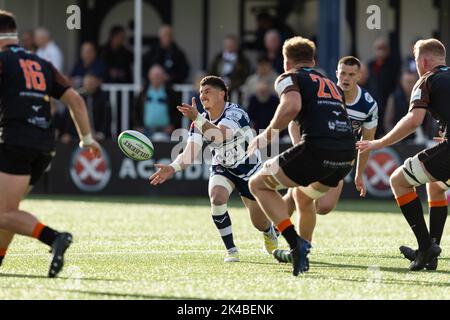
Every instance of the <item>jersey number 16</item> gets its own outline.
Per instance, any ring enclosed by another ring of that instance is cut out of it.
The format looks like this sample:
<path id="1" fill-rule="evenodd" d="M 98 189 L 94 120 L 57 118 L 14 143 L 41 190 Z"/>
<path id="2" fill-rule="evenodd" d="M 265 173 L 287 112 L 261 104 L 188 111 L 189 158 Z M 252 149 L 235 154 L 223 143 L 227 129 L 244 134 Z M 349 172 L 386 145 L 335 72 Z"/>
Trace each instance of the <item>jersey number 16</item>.
<path id="1" fill-rule="evenodd" d="M 44 75 L 41 71 L 42 70 L 41 65 L 37 62 L 32 60 L 28 60 L 20 59 L 20 65 L 23 71 L 26 82 L 26 86 L 29 90 L 33 89 L 39 91 L 46 91 L 46 83 Z"/>

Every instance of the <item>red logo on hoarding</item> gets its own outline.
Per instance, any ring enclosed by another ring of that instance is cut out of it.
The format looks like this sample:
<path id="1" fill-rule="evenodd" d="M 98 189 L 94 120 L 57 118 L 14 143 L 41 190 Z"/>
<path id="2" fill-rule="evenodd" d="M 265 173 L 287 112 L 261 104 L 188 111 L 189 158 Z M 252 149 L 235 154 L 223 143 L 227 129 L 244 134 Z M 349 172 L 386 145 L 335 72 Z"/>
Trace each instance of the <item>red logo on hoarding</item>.
<path id="1" fill-rule="evenodd" d="M 73 154 L 70 169 L 70 174 L 74 183 L 80 190 L 88 192 L 94 192 L 102 190 L 108 183 L 111 177 L 110 162 L 104 149 L 102 158 L 96 158 L 86 149 L 77 149 Z"/>
<path id="2" fill-rule="evenodd" d="M 369 193 L 375 196 L 382 197 L 387 197 L 393 195 L 390 186 L 390 177 L 392 174 L 401 164 L 400 158 L 394 150 L 388 148 L 372 152 L 368 161 L 365 174 L 366 185 Z"/>

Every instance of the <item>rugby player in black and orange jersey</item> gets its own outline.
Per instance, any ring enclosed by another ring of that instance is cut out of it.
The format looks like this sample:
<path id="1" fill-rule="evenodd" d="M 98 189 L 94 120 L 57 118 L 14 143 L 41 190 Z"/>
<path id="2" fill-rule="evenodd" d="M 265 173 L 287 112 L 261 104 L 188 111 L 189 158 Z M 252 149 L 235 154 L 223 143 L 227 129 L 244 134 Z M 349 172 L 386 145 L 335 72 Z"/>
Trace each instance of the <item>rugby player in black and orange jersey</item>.
<path id="1" fill-rule="evenodd" d="M 439 144 L 423 151 L 413 157 L 406 160 L 403 166 L 397 169 L 391 176 L 391 187 L 401 210 L 417 239 L 418 245 L 417 252 L 407 247 L 400 247 L 401 252 L 412 262 L 408 268 L 412 271 L 418 271 L 424 268 L 433 270 L 437 268 L 437 259 L 441 252 L 439 245 L 442 235 L 447 216 L 447 202 L 445 191 L 450 189 L 450 148 L 449 144 L 450 132 L 449 128 L 450 118 L 450 69 L 446 64 L 446 49 L 440 41 L 435 39 L 419 40 L 415 45 L 414 52 L 418 73 L 420 77 L 412 92 L 409 113 L 401 119 L 391 131 L 379 140 L 358 142 L 358 148 L 363 152 L 374 150 L 389 146 L 403 139 L 415 131 L 422 123 L 428 110 L 440 124 L 442 129 L 442 135 L 439 139 Z M 430 211 L 430 230 L 428 230 L 423 216 L 423 209 L 415 188 L 423 184 L 427 184 L 427 189 Z"/>
<path id="2" fill-rule="evenodd" d="M 314 201 L 321 198 L 332 188 L 337 187 L 339 183 L 350 171 L 355 161 L 355 139 L 352 128 L 343 100 L 342 93 L 332 81 L 313 69 L 314 65 L 315 45 L 312 41 L 301 37 L 294 37 L 286 41 L 283 46 L 284 66 L 285 72 L 276 81 L 275 88 L 280 97 L 280 103 L 268 128 L 251 142 L 249 148 L 250 155 L 255 149 L 267 146 L 276 130 L 285 129 L 294 118 L 300 126 L 302 141 L 275 158 L 268 160 L 261 171 L 250 179 L 250 189 L 264 211 L 277 226 L 290 245 L 294 276 L 307 270 L 306 258 L 310 247 L 309 242 L 298 235 L 290 219 L 287 204 L 276 190 L 296 187 L 293 194 L 297 207 L 301 212 L 315 212 Z"/>
<path id="3" fill-rule="evenodd" d="M 68 80 L 57 71 L 50 62 L 44 60 L 18 46 L 17 29 L 14 17 L 11 13 L 0 10 L 0 168 L 0 263 L 1 265 L 14 234 L 36 238 L 51 248 L 52 259 L 48 274 L 49 277 L 55 277 L 61 271 L 64 264 L 64 254 L 72 241 L 72 234 L 65 232 L 59 232 L 43 224 L 33 215 L 19 209 L 20 201 L 36 183 L 49 165 L 53 157 L 55 148 L 55 133 L 50 110 L 50 97 L 59 99 L 68 106 L 80 137 L 80 146 L 89 148 L 97 157 L 101 157 L 101 149 L 97 142 L 92 138 L 86 109 L 83 99 L 70 86 Z"/>

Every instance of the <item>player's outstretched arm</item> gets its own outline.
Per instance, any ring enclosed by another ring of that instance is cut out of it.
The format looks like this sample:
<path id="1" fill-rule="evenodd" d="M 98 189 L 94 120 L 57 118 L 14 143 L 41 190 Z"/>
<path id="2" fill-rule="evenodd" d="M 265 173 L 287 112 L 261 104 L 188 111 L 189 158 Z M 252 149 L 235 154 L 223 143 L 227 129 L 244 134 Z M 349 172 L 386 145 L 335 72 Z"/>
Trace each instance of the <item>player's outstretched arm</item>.
<path id="1" fill-rule="evenodd" d="M 87 148 L 97 157 L 101 157 L 101 153 L 102 153 L 100 145 L 93 139 L 90 126 L 86 107 L 85 103 L 83 99 L 73 88 L 68 88 L 65 92 L 60 99 L 64 104 L 68 106 L 72 118 L 75 124 L 78 134 L 80 138 L 80 147 Z"/>
<path id="2" fill-rule="evenodd" d="M 374 150 L 380 149 L 394 144 L 402 140 L 414 132 L 422 123 L 425 117 L 426 113 L 426 109 L 420 108 L 415 108 L 402 118 L 391 131 L 382 138 L 377 140 L 370 141 L 366 140 L 362 140 L 356 143 L 358 149 L 362 153 L 368 152 Z"/>
<path id="3" fill-rule="evenodd" d="M 166 180 L 171 179 L 176 172 L 184 170 L 191 164 L 194 162 L 201 150 L 201 146 L 194 142 L 190 141 L 185 148 L 182 153 L 178 155 L 176 159 L 169 165 L 159 164 L 155 164 L 155 166 L 158 170 L 149 179 L 151 184 L 155 186 L 164 183 Z"/>

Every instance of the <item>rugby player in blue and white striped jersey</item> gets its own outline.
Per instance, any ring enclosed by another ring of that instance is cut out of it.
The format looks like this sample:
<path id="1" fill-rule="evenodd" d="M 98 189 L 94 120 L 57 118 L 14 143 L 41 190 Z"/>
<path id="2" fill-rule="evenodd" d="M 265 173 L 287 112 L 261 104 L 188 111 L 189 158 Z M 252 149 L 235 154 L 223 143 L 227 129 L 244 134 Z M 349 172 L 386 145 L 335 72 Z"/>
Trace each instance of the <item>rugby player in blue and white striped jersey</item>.
<path id="1" fill-rule="evenodd" d="M 157 185 L 172 177 L 176 172 L 187 168 L 195 160 L 202 149 L 203 142 L 207 144 L 211 151 L 212 157 L 211 175 L 209 181 L 209 194 L 213 220 L 221 236 L 227 251 L 225 262 L 239 262 L 239 254 L 233 240 L 232 225 L 227 206 L 228 199 L 234 188 L 238 190 L 244 204 L 248 210 L 253 224 L 259 231 L 263 232 L 265 248 L 270 255 L 277 247 L 278 242 L 276 232 L 272 224 L 262 211 L 249 189 L 248 184 L 249 178 L 261 168 L 261 157 L 259 152 L 249 157 L 247 153 L 247 148 L 250 140 L 254 137 L 250 124 L 250 120 L 246 112 L 239 105 L 228 102 L 228 89 L 221 77 L 207 76 L 200 83 L 200 98 L 206 112 L 202 114 L 197 113 L 195 98 L 192 99 L 192 105 L 184 104 L 178 107 L 179 111 L 193 121 L 190 131 L 187 145 L 183 152 L 169 165 L 155 165 L 159 170 L 150 177 L 152 185 Z"/>

